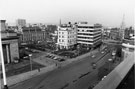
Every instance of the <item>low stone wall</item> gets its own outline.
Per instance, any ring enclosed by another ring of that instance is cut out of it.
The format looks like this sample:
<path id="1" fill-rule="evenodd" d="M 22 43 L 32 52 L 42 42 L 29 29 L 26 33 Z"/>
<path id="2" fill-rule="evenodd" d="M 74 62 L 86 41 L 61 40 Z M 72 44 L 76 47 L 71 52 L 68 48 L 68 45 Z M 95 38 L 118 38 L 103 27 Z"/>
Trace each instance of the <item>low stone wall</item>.
<path id="1" fill-rule="evenodd" d="M 121 62 L 112 72 L 108 74 L 106 78 L 100 82 L 99 81 L 99 85 L 98 83 L 93 89 L 116 89 L 120 83 L 129 71 L 133 65 L 134 57 L 133 58 L 134 54 L 135 53 L 129 53 L 128 56 L 124 59 L 125 60 Z"/>

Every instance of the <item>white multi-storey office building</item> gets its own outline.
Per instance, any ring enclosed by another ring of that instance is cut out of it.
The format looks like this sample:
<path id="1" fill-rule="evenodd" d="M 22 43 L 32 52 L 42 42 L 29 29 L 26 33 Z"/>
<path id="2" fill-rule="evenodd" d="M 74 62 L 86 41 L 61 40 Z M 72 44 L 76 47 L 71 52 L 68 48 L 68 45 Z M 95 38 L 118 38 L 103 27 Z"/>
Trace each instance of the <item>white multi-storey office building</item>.
<path id="1" fill-rule="evenodd" d="M 57 44 L 58 48 L 63 49 L 63 48 L 68 49 L 74 47 L 74 45 L 77 43 L 76 40 L 77 42 L 76 38 L 77 34 L 76 30 L 77 30 L 75 25 L 69 24 L 64 24 L 59 26 L 58 25 L 57 32 L 58 30 L 58 35 Z"/>
<path id="2" fill-rule="evenodd" d="M 101 43 L 101 33 L 102 35 L 101 31 L 102 27 L 100 24 L 97 24 L 91 25 L 85 22 L 86 23 L 78 23 L 77 26 L 77 43 L 92 47 L 93 47 Z"/>

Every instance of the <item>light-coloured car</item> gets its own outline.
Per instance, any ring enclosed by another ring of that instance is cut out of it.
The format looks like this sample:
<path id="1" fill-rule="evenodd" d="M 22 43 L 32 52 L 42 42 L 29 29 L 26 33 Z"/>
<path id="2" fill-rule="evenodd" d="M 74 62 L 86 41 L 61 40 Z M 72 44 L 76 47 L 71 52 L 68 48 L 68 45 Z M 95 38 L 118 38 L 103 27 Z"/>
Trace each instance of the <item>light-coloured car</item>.
<path id="1" fill-rule="evenodd" d="M 112 56 L 115 56 L 116 54 L 116 52 L 114 50 L 112 53 Z"/>
<path id="2" fill-rule="evenodd" d="M 94 56 L 96 55 L 92 55 L 92 58 L 96 57 Z"/>
<path id="3" fill-rule="evenodd" d="M 105 75 L 101 80 L 103 80 L 107 77 Z"/>
<path id="4" fill-rule="evenodd" d="M 56 57 L 52 58 L 55 60 L 58 58 Z"/>
<path id="5" fill-rule="evenodd" d="M 104 53 L 104 51 L 100 52 L 103 53 Z"/>

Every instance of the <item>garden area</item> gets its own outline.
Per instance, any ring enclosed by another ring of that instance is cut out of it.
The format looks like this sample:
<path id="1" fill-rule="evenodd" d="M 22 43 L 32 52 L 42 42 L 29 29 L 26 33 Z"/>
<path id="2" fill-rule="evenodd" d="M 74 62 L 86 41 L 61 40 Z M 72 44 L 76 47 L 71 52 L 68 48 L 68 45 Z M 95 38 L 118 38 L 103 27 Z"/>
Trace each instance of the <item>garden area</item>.
<path id="1" fill-rule="evenodd" d="M 15 75 L 16 75 L 30 71 L 31 71 L 31 67 L 30 62 L 29 60 L 23 60 L 23 61 L 18 63 L 14 63 L 6 64 L 6 76 L 9 77 Z M 32 70 L 35 70 L 43 67 L 46 67 L 35 62 L 31 61 L 32 66 Z M 0 74 L 2 79 L 2 72 Z"/>
<path id="2" fill-rule="evenodd" d="M 75 53 L 66 51 L 58 54 L 61 56 L 72 58 L 76 57 Z"/>
<path id="3" fill-rule="evenodd" d="M 56 51 L 53 51 L 52 53 L 60 56 L 70 58 L 74 58 L 81 55 L 86 53 L 90 51 L 91 50 L 88 50 L 84 48 L 80 49 L 73 50 L 71 49 L 68 50 L 64 49 Z"/>
<path id="4" fill-rule="evenodd" d="M 42 43 L 28 44 L 23 46 L 26 47 L 27 47 L 31 49 L 35 49 L 43 51 L 48 51 L 49 49 L 49 51 L 57 49 L 55 47 L 55 43 L 51 42 L 46 42 L 48 43 Z"/>

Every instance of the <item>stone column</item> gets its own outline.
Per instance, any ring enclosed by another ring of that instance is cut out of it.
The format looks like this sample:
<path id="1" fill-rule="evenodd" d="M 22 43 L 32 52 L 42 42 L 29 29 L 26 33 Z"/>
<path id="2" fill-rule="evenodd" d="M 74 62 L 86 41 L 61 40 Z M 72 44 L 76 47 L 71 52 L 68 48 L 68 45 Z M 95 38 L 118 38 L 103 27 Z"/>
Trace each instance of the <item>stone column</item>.
<path id="1" fill-rule="evenodd" d="M 9 52 L 8 43 L 6 46 L 7 58 L 7 63 L 10 63 Z"/>

